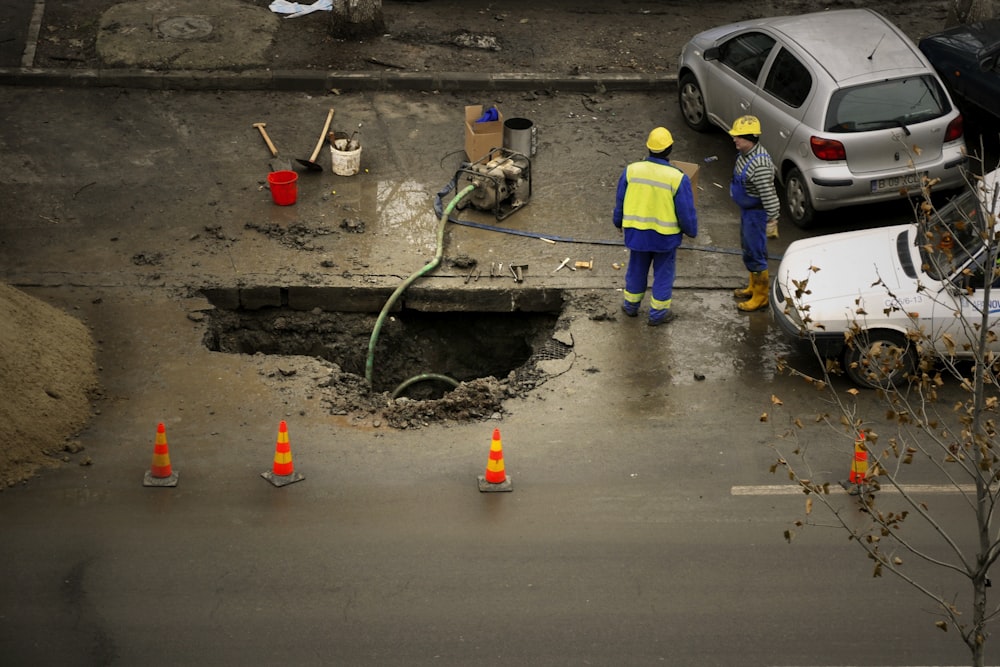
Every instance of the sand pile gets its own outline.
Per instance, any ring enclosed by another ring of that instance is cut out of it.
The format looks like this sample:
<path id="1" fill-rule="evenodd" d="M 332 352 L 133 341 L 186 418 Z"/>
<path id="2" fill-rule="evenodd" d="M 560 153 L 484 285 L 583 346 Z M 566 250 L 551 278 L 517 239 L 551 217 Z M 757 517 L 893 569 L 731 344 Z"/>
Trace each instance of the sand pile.
<path id="1" fill-rule="evenodd" d="M 89 331 L 81 322 L 62 311 L 4 283 L 0 283 L 0 309 L 5 315 L 0 322 L 0 409 L 0 489 L 29 478 L 41 467 L 59 464 L 67 454 L 80 449 L 72 438 L 87 422 L 91 413 L 90 397 L 98 386 L 94 343 Z"/>

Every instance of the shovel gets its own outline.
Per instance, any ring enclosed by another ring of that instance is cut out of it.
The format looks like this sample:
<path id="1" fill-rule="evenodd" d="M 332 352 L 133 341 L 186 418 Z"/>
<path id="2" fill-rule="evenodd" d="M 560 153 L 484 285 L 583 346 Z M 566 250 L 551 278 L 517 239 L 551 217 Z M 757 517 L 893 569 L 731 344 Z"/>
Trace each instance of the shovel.
<path id="1" fill-rule="evenodd" d="M 334 115 L 334 109 L 330 108 L 325 124 L 315 148 L 312 154 L 308 160 L 297 158 L 298 162 L 310 171 L 323 171 L 322 166 L 316 162 L 317 158 L 325 140 L 326 140 L 328 131 Z"/>

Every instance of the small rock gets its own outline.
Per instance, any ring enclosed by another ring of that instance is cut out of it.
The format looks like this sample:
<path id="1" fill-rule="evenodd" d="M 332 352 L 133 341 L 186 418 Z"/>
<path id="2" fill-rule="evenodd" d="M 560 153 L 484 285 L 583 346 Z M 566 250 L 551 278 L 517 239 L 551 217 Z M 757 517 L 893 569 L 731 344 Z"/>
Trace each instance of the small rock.
<path id="1" fill-rule="evenodd" d="M 567 347 L 573 347 L 575 342 L 572 335 L 569 331 L 563 330 L 554 332 L 552 339 Z"/>
<path id="2" fill-rule="evenodd" d="M 77 453 L 84 450 L 84 446 L 78 441 L 71 441 L 66 443 L 63 447 L 63 451 L 70 453 Z"/>

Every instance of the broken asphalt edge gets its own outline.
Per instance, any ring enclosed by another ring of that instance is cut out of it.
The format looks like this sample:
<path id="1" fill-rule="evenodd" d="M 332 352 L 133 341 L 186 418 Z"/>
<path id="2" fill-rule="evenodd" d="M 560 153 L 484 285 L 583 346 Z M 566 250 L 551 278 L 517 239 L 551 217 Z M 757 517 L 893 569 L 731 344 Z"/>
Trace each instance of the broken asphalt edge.
<path id="1" fill-rule="evenodd" d="M 110 87 L 139 89 L 196 91 L 207 90 L 314 92 L 336 90 L 343 92 L 358 91 L 450 91 L 463 90 L 486 91 L 513 91 L 552 90 L 571 92 L 654 91 L 677 87 L 676 75 L 610 74 L 567 76 L 532 73 L 464 73 L 348 72 L 332 72 L 305 70 L 264 70 L 230 71 L 119 69 L 60 69 L 17 67 L 0 69 L 0 85 L 44 87 Z"/>

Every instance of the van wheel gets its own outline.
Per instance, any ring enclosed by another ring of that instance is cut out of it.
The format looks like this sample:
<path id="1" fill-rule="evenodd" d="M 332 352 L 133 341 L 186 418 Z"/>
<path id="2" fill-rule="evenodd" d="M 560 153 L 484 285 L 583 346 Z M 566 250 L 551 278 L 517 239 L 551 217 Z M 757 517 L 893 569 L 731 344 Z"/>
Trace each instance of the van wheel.
<path id="1" fill-rule="evenodd" d="M 887 389 L 900 386 L 908 382 L 907 377 L 913 373 L 916 367 L 917 355 L 913 344 L 896 331 L 876 331 L 858 332 L 848 344 L 843 353 L 843 363 L 845 372 L 852 382 L 862 387 Z"/>
<path id="2" fill-rule="evenodd" d="M 812 205 L 807 184 L 801 172 L 796 168 L 792 168 L 785 178 L 785 199 L 786 207 L 793 223 L 801 229 L 808 229 L 812 227 L 815 221 L 815 212 Z"/>
<path id="3" fill-rule="evenodd" d="M 703 93 L 697 80 L 691 73 L 686 73 L 680 77 L 678 92 L 678 98 L 679 106 L 686 124 L 692 129 L 699 132 L 706 132 L 710 127 Z"/>

